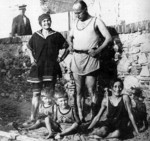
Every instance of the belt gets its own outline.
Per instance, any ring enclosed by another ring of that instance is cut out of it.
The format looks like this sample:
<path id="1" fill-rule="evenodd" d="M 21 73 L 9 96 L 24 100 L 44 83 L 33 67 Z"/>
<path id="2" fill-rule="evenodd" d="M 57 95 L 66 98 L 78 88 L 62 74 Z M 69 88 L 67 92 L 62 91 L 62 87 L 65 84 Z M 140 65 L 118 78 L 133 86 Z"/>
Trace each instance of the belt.
<path id="1" fill-rule="evenodd" d="M 78 50 L 74 49 L 73 51 L 80 54 L 85 53 L 85 54 L 89 54 L 88 51 L 89 50 Z"/>

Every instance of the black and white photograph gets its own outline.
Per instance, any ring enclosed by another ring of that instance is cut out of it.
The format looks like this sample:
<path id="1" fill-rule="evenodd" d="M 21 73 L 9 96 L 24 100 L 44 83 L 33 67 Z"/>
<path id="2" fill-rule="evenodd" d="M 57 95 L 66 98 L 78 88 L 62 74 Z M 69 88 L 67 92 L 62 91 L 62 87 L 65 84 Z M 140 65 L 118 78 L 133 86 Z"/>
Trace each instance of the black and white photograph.
<path id="1" fill-rule="evenodd" d="M 0 3 L 0 141 L 150 141 L 150 13 L 150 0 L 1 0 Z"/>

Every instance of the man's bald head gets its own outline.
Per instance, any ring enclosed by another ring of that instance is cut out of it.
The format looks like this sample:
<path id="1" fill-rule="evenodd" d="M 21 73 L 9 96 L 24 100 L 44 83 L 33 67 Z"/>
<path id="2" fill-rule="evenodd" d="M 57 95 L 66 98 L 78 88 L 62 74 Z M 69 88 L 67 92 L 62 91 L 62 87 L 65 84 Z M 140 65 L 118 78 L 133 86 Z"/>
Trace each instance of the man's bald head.
<path id="1" fill-rule="evenodd" d="M 87 6 L 85 2 L 81 0 L 78 0 L 74 2 L 73 9 L 76 9 L 74 10 L 78 9 L 82 10 L 87 9 Z"/>

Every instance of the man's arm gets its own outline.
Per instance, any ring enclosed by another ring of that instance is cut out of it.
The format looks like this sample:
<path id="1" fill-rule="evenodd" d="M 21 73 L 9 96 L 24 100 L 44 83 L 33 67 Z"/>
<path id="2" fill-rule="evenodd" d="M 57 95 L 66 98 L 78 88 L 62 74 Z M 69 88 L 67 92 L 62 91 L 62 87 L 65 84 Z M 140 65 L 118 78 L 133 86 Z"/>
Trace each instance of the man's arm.
<path id="1" fill-rule="evenodd" d="M 105 39 L 103 43 L 96 49 L 95 50 L 93 49 L 89 50 L 89 54 L 94 57 L 96 55 L 100 53 L 109 43 L 112 39 L 112 38 L 107 28 L 102 20 L 98 19 L 96 19 L 95 28 L 96 31 L 97 29 L 99 33 L 100 32 Z"/>
<path id="2" fill-rule="evenodd" d="M 69 47 L 70 52 L 73 48 L 73 41 L 74 37 L 73 33 L 73 29 L 71 29 L 71 31 L 69 33 L 69 40 L 68 38 L 69 46 Z"/>
<path id="3" fill-rule="evenodd" d="M 70 51 L 69 49 L 69 45 L 68 45 L 67 41 L 66 41 L 63 46 L 65 46 L 62 48 L 66 48 L 65 49 L 62 55 L 60 56 L 62 57 L 58 57 L 57 61 L 60 63 L 61 62 L 66 58 Z"/>

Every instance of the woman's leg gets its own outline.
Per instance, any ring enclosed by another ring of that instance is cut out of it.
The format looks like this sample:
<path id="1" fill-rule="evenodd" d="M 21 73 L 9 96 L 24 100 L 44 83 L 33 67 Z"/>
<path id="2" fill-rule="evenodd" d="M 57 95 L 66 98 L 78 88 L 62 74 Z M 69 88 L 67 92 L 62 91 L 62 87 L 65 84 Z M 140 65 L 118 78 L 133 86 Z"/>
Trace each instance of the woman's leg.
<path id="1" fill-rule="evenodd" d="M 32 102 L 31 109 L 31 118 L 30 116 L 31 121 L 35 120 L 37 113 L 40 99 L 40 93 L 38 92 L 33 92 Z"/>
<path id="2" fill-rule="evenodd" d="M 55 78 L 51 81 L 47 81 L 43 82 L 44 87 L 43 85 L 43 87 L 49 90 L 51 96 L 53 97 L 54 96 L 55 86 L 56 82 L 56 78 Z"/>
<path id="3" fill-rule="evenodd" d="M 23 126 L 29 125 L 34 123 L 36 118 L 37 113 L 40 100 L 41 89 L 42 85 L 41 83 L 34 83 L 32 84 L 33 90 L 33 94 L 31 104 L 31 111 L 30 120 L 24 123 Z"/>

